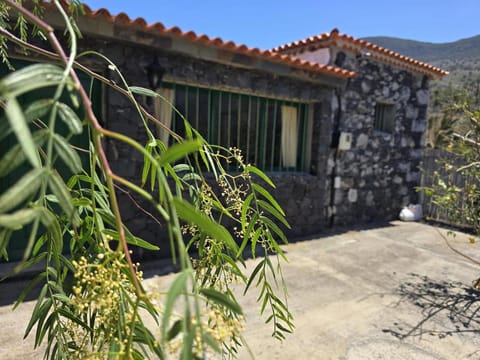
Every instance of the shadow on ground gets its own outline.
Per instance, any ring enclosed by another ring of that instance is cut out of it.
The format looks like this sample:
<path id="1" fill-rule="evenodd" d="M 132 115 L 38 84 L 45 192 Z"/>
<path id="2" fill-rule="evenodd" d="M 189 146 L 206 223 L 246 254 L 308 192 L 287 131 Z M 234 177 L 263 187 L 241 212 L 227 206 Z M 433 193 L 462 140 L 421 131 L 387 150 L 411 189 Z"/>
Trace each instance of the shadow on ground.
<path id="1" fill-rule="evenodd" d="M 480 291 L 471 286 L 457 282 L 439 281 L 417 274 L 409 273 L 411 280 L 403 283 L 397 288 L 396 293 L 401 297 L 396 306 L 406 302 L 415 305 L 421 312 L 421 320 L 416 323 L 410 324 L 397 322 L 391 327 L 382 331 L 403 340 L 408 337 L 420 337 L 424 335 L 433 336 L 440 338 L 462 333 L 469 333 L 480 334 Z"/>

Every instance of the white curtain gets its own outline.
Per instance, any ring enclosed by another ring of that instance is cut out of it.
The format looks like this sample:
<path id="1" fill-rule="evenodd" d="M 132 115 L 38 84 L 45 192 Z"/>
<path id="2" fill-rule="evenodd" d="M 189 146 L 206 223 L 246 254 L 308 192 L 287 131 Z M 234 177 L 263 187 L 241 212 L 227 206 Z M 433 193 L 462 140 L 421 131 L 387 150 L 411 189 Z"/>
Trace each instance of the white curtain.
<path id="1" fill-rule="evenodd" d="M 166 128 L 170 129 L 171 127 L 172 115 L 175 98 L 175 93 L 174 89 L 164 88 L 160 88 L 155 91 L 162 97 L 154 97 L 154 115 Z M 168 148 L 169 133 L 163 126 L 157 125 L 157 136 Z"/>
<path id="2" fill-rule="evenodd" d="M 295 107 L 282 105 L 281 109 L 282 123 L 281 146 L 282 159 L 282 163 L 284 167 L 295 167 L 297 163 L 298 134 L 298 123 L 297 108 Z"/>

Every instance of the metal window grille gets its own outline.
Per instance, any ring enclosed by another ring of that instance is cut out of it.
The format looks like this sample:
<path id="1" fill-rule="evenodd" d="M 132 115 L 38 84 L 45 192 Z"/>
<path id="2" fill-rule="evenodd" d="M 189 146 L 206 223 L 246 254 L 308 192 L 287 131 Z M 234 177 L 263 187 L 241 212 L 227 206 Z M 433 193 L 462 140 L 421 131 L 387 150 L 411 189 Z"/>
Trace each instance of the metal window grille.
<path id="1" fill-rule="evenodd" d="M 308 124 L 308 104 L 224 91 L 179 84 L 170 84 L 165 86 L 175 88 L 175 107 L 210 143 L 217 144 L 227 147 L 236 147 L 242 150 L 246 162 L 253 164 L 266 171 L 303 171 L 306 166 L 307 155 L 306 151 Z M 298 121 L 298 130 L 297 160 L 295 167 L 287 167 L 282 164 L 281 148 L 282 144 L 281 135 L 281 109 L 282 105 L 297 107 Z M 180 114 L 173 112 L 172 117 L 172 129 L 181 135 L 185 132 L 183 121 Z"/>

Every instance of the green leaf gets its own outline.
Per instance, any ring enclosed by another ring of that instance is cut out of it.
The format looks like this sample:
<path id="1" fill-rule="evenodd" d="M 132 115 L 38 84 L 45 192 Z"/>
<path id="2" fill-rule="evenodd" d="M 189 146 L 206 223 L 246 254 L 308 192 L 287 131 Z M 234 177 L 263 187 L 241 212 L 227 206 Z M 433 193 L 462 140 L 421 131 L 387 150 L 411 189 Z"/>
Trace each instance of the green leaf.
<path id="1" fill-rule="evenodd" d="M 293 329 L 290 329 L 285 327 L 280 323 L 277 322 L 276 324 L 276 328 L 277 327 L 282 331 L 288 333 L 293 333 Z"/>
<path id="2" fill-rule="evenodd" d="M 170 328 L 168 331 L 167 337 L 167 341 L 169 341 L 176 337 L 180 332 L 182 329 L 182 320 L 177 320 Z"/>
<path id="3" fill-rule="evenodd" d="M 261 226 L 257 228 L 254 233 L 251 240 L 251 243 L 252 255 L 254 259 L 256 255 L 256 245 L 259 238 L 263 231 Z"/>
<path id="4" fill-rule="evenodd" d="M 203 145 L 200 140 L 187 140 L 189 141 L 184 141 L 180 143 L 175 144 L 168 148 L 160 157 L 158 161 L 159 166 L 164 166 L 167 164 L 171 164 L 180 159 L 185 158 L 189 154 L 197 151 L 201 149 Z"/>
<path id="5" fill-rule="evenodd" d="M 67 166 L 73 174 L 79 173 L 82 169 L 82 165 L 81 160 L 79 155 L 63 137 L 57 134 L 54 134 L 54 146 L 56 151 L 63 161 Z"/>
<path id="6" fill-rule="evenodd" d="M 52 326 L 57 319 L 57 314 L 53 312 L 51 312 L 46 321 L 42 324 L 44 326 L 40 326 L 40 322 L 37 326 L 36 338 L 35 342 L 35 346 L 38 346 L 43 340 L 47 332 Z"/>
<path id="7" fill-rule="evenodd" d="M 78 116 L 76 112 L 67 105 L 63 103 L 57 103 L 58 110 L 58 114 L 60 118 L 68 127 L 70 131 L 74 134 L 81 134 L 83 130 L 82 123 Z"/>
<path id="8" fill-rule="evenodd" d="M 47 256 L 46 252 L 43 252 L 34 257 L 29 259 L 30 260 L 20 262 L 15 268 L 14 267 L 13 273 L 18 273 L 41 261 L 42 260 Z"/>
<path id="9" fill-rule="evenodd" d="M 245 277 L 245 276 L 238 266 L 236 261 L 226 254 L 222 253 L 220 253 L 220 256 L 223 261 L 227 263 L 232 267 L 231 271 L 238 276 L 244 281 L 246 280 Z M 245 263 L 243 262 L 240 263 L 245 267 Z"/>
<path id="10" fill-rule="evenodd" d="M 206 343 L 216 352 L 219 353 L 221 352 L 221 349 L 218 342 L 214 339 L 212 335 L 211 335 L 207 332 L 203 332 L 202 335 L 205 342 Z"/>
<path id="11" fill-rule="evenodd" d="M 240 305 L 226 295 L 220 292 L 213 288 L 200 288 L 200 293 L 204 295 L 208 300 L 213 302 L 219 305 L 224 306 L 230 310 L 238 314 L 243 314 L 242 310 Z"/>
<path id="12" fill-rule="evenodd" d="M 10 241 L 13 232 L 11 229 L 3 228 L 4 229 L 0 229 L 0 260 L 2 257 L 7 261 L 9 261 L 8 253 L 6 249 Z M 1 282 L 1 277 L 0 280 Z"/>
<path id="13" fill-rule="evenodd" d="M 40 215 L 39 209 L 35 208 L 28 208 L 22 209 L 17 211 L 10 214 L 0 214 L 0 226 L 5 228 L 17 230 L 21 228 L 26 224 L 30 223 Z"/>
<path id="14" fill-rule="evenodd" d="M 24 116 L 27 123 L 31 123 L 35 119 L 42 117 L 48 113 L 54 101 L 50 99 L 42 99 L 33 102 L 27 106 L 27 107 L 24 111 Z M 7 120 L 3 116 L 0 120 L 0 140 L 1 140 L 10 134 L 12 130 Z"/>
<path id="15" fill-rule="evenodd" d="M 48 230 L 50 234 L 50 240 L 52 240 L 52 244 L 54 251 L 54 255 L 57 255 L 61 253 L 63 248 L 63 238 L 61 228 L 56 216 L 47 209 L 42 207 L 41 215 L 40 219 L 42 223 Z"/>
<path id="16" fill-rule="evenodd" d="M 199 229 L 200 229 L 211 236 L 215 239 L 223 241 L 227 248 L 230 248 L 235 254 L 239 250 L 238 246 L 228 231 L 221 225 L 215 222 L 210 218 L 185 200 L 180 198 L 174 198 L 172 201 L 177 211 L 178 216 L 182 219 L 190 223 L 197 225 Z"/>
<path id="17" fill-rule="evenodd" d="M 173 170 L 177 173 L 184 172 L 194 172 L 195 170 L 191 165 L 185 164 L 175 164 L 177 165 L 173 166 Z"/>
<path id="18" fill-rule="evenodd" d="M 244 235 L 241 246 L 240 247 L 237 253 L 236 258 L 240 257 L 248 242 L 251 236 L 251 232 L 252 232 L 255 226 L 259 216 L 256 212 L 252 215 L 252 217 L 248 223 L 248 226 L 242 231 L 244 231 Z"/>
<path id="19" fill-rule="evenodd" d="M 41 320 L 43 321 L 46 317 L 50 308 L 51 307 L 53 302 L 51 298 L 47 298 L 41 305 L 37 307 L 38 303 L 37 304 L 34 309 L 29 323 L 27 326 L 25 333 L 24 338 L 26 338 L 37 321 Z"/>
<path id="20" fill-rule="evenodd" d="M 23 301 L 28 293 L 32 290 L 34 286 L 44 279 L 46 278 L 46 272 L 42 272 L 33 279 L 25 286 L 20 294 L 17 298 L 13 307 L 14 311 Z"/>
<path id="21" fill-rule="evenodd" d="M 30 196 L 36 192 L 42 183 L 44 176 L 45 171 L 42 167 L 38 169 L 34 169 L 25 174 L 23 177 L 4 193 L 0 197 L 0 213 L 4 213 L 10 210 L 20 204 Z"/>
<path id="22" fill-rule="evenodd" d="M 0 177 L 7 175 L 21 165 L 26 160 L 26 156 L 22 149 L 20 144 L 16 144 L 6 153 L 0 161 Z M 49 133 L 49 129 L 44 129 L 34 132 L 33 139 L 37 147 L 41 147 L 47 138 Z"/>
<path id="23" fill-rule="evenodd" d="M 142 187 L 144 186 L 147 180 L 148 176 L 151 166 L 152 163 L 150 157 L 148 157 L 145 153 L 144 155 L 144 163 L 142 171 L 142 176 L 141 181 Z M 150 146 L 147 145 L 145 148 L 145 151 L 149 151 L 148 152 L 150 155 L 152 151 Z M 151 170 L 154 171 L 156 170 Z"/>
<path id="24" fill-rule="evenodd" d="M 147 88 L 135 86 L 131 86 L 127 88 L 132 92 L 132 93 L 145 96 L 152 97 L 156 97 L 160 96 L 159 94 L 152 90 Z"/>
<path id="25" fill-rule="evenodd" d="M 36 89 L 57 85 L 63 82 L 64 80 L 64 68 L 50 64 L 34 64 L 14 72 L 4 77 L 0 82 L 0 97 L 14 97 Z M 64 81 L 71 82 L 72 81 L 68 78 Z"/>
<path id="26" fill-rule="evenodd" d="M 28 160 L 29 160 L 33 167 L 41 167 L 41 161 L 40 161 L 36 146 L 29 128 L 19 104 L 15 98 L 12 97 L 7 99 L 7 102 L 5 108 L 5 113 L 12 129 L 16 136 L 20 145 Z"/>
<path id="27" fill-rule="evenodd" d="M 285 244 L 288 244 L 288 241 L 283 232 L 272 220 L 264 216 L 261 216 L 260 219 L 262 221 L 268 226 L 270 230 L 273 230 L 280 238 Z"/>
<path id="28" fill-rule="evenodd" d="M 284 215 L 283 215 L 275 208 L 268 203 L 262 200 L 257 200 L 257 204 L 264 210 L 268 212 L 281 222 L 289 229 L 291 228 Z"/>
<path id="29" fill-rule="evenodd" d="M 244 295 L 246 294 L 250 286 L 256 277 L 259 271 L 264 267 L 265 261 L 263 258 L 257 265 L 250 276 L 247 283 L 246 287 L 244 291 Z"/>
<path id="30" fill-rule="evenodd" d="M 252 165 L 247 165 L 245 168 L 246 171 L 253 173 L 260 177 L 262 179 L 273 188 L 275 188 L 275 186 L 271 179 L 267 176 L 264 172 Z"/>
<path id="31" fill-rule="evenodd" d="M 164 337 L 163 340 L 164 342 L 168 341 L 168 336 L 167 329 L 174 306 L 178 297 L 184 293 L 186 289 L 187 281 L 187 274 L 184 270 L 177 275 L 177 276 L 172 283 L 167 293 L 163 315 L 161 327 L 161 333 Z"/>
<path id="32" fill-rule="evenodd" d="M 245 199 L 242 205 L 241 215 L 241 219 L 242 229 L 243 231 L 248 226 L 246 217 L 250 208 L 250 205 L 254 197 L 254 193 L 250 193 Z"/>
<path id="33" fill-rule="evenodd" d="M 87 330 L 92 331 L 91 327 L 90 327 L 83 321 L 68 309 L 68 307 L 61 307 L 63 308 L 58 308 L 56 311 L 61 315 L 66 318 L 79 325 L 83 328 Z M 61 301 L 67 303 L 71 300 L 67 297 L 62 297 L 64 301 Z M 56 297 L 57 293 L 53 296 Z"/>
<path id="34" fill-rule="evenodd" d="M 182 350 L 180 355 L 180 359 L 183 360 L 197 360 L 199 359 L 194 357 L 193 351 L 194 345 L 193 347 L 194 338 L 196 334 L 195 328 L 190 328 L 184 333 Z"/>
<path id="35" fill-rule="evenodd" d="M 69 190 L 64 182 L 60 176 L 55 172 L 51 172 L 49 178 L 49 186 L 52 192 L 57 198 L 60 206 L 65 213 L 69 219 L 73 219 L 75 210 L 71 196 Z"/>
<path id="36" fill-rule="evenodd" d="M 284 216 L 285 216 L 285 214 L 283 210 L 279 204 L 278 203 L 266 189 L 259 185 L 254 183 L 252 183 L 252 188 L 266 199 L 276 208 L 278 212 Z"/>
<path id="37" fill-rule="evenodd" d="M 148 242 L 138 237 L 133 236 L 131 233 L 125 232 L 125 236 L 127 243 L 133 245 L 150 250 L 155 251 L 160 249 L 159 247 Z M 102 232 L 103 233 L 110 236 L 115 240 L 119 241 L 120 240 L 120 236 L 118 232 L 113 230 L 107 229 L 103 229 Z"/>

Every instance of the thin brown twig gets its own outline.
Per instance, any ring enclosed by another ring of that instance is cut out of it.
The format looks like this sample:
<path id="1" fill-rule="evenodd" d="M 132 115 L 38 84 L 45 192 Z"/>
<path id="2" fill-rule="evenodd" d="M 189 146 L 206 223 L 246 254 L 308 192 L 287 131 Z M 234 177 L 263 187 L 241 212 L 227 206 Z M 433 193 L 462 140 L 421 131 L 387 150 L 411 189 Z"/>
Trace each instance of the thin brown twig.
<path id="1" fill-rule="evenodd" d="M 132 203 L 141 211 L 146 215 L 156 222 L 157 224 L 162 225 L 161 221 L 157 218 L 151 213 L 149 212 L 144 208 L 136 201 L 128 190 L 124 189 L 119 185 L 115 183 L 115 188 L 117 189 L 129 198 Z"/>

